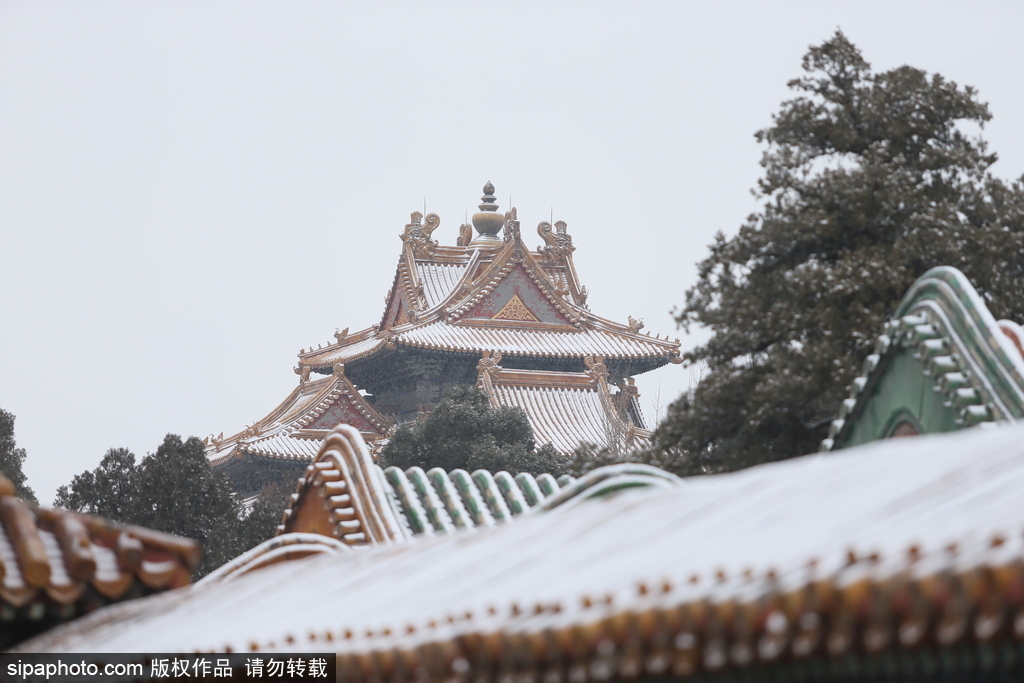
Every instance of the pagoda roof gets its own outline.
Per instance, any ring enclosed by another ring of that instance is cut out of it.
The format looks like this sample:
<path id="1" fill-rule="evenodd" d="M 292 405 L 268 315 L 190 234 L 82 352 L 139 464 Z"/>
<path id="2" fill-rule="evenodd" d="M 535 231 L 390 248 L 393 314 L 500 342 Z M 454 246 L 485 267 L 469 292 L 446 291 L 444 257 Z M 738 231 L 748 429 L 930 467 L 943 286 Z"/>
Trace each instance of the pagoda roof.
<path id="1" fill-rule="evenodd" d="M 644 446 L 652 433 L 643 428 L 642 413 L 634 395 L 630 394 L 628 408 L 619 404 L 624 394 L 611 395 L 601 357 L 585 356 L 585 363 L 597 368 L 584 373 L 506 369 L 496 365 L 501 358 L 500 352 L 485 352 L 478 367 L 478 385 L 488 396 L 493 407 L 509 406 L 521 408 L 526 414 L 538 446 L 550 443 L 560 454 L 569 454 L 582 443 L 606 445 L 613 441 L 620 449 L 629 450 Z M 282 460 L 309 461 L 316 456 L 320 442 L 338 422 L 320 423 L 323 416 L 343 404 L 349 417 L 342 422 L 355 425 L 367 439 L 380 445 L 395 423 L 376 412 L 344 374 L 344 365 L 336 364 L 335 376 L 303 382 L 268 416 L 229 438 L 206 438 L 207 456 L 213 466 L 227 465 L 232 459 L 253 456 Z"/>
<path id="2" fill-rule="evenodd" d="M 337 333 L 335 343 L 299 354 L 299 367 L 327 373 L 335 362 L 349 363 L 397 346 L 476 354 L 497 350 L 506 355 L 545 358 L 581 358 L 587 355 L 601 355 L 608 359 L 641 359 L 666 362 L 679 362 L 680 342 L 640 333 L 643 323 L 631 319 L 629 324 L 619 324 L 592 314 L 587 305 L 587 290 L 579 284 L 570 249 L 528 249 L 523 243 L 513 209 L 506 216 L 506 238 L 499 246 L 438 246 L 411 239 L 410 235 L 423 233 L 422 214 L 415 212 L 404 236 L 405 244 L 380 323 L 355 334 Z M 440 220 L 432 213 L 425 222 L 435 226 Z M 551 227 L 545 222 L 538 228 L 542 235 Z"/>
<path id="3" fill-rule="evenodd" d="M 370 327 L 358 341 L 338 343 L 300 355 L 299 365 L 318 372 L 327 371 L 337 362 L 348 364 L 374 354 L 385 348 L 404 347 L 466 353 L 477 355 L 485 351 L 499 351 L 508 356 L 521 356 L 541 358 L 579 358 L 594 354 L 610 359 L 645 359 L 671 361 L 678 358 L 679 343 L 628 331 L 593 317 L 589 327 L 573 331 L 558 330 L 554 331 L 517 328 L 462 326 L 449 323 L 446 319 L 438 317 L 393 328 L 385 333 Z"/>
<path id="4" fill-rule="evenodd" d="M 442 320 L 395 333 L 395 343 L 424 348 L 479 353 L 485 350 L 500 351 L 504 354 L 537 357 L 580 357 L 595 354 L 610 358 L 668 358 L 679 346 L 663 340 L 649 339 L 640 335 L 631 335 L 625 332 L 597 327 L 571 332 L 479 327 L 459 327 Z"/>
<path id="5" fill-rule="evenodd" d="M 413 213 L 402 237 L 403 247 L 379 323 L 351 334 L 347 328 L 336 332 L 331 344 L 300 351 L 296 371 L 305 383 L 312 373 L 335 373 L 337 365 L 348 365 L 362 387 L 377 396 L 403 371 L 425 356 L 445 356 L 445 363 L 470 377 L 472 358 L 496 353 L 506 358 L 506 364 L 578 372 L 587 358 L 601 358 L 616 381 L 670 363 L 680 363 L 680 341 L 642 333 L 643 322 L 630 318 L 626 325 L 594 315 L 589 309 L 587 289 L 580 284 L 571 255 L 575 248 L 563 222 L 539 224 L 538 233 L 546 244 L 534 251 L 525 246 L 514 207 L 503 217 L 489 212 L 484 223 L 504 231 L 503 238 L 472 239 L 472 226 L 462 225 L 458 246 L 441 246 L 430 237 L 441 221 L 436 214 Z M 607 389 L 574 387 L 568 375 L 535 375 L 553 383 L 550 387 L 502 384 L 490 398 L 500 405 L 518 405 L 528 412 L 539 445 L 550 442 L 562 453 L 571 452 L 584 436 L 588 442 L 605 443 L 608 430 L 598 426 L 616 420 L 614 409 L 608 410 Z M 236 436 L 211 440 L 207 452 L 213 464 L 225 464 L 234 456 L 248 454 L 291 460 L 311 458 L 312 438 L 324 433 L 308 434 L 295 425 L 311 405 L 322 405 L 335 385 L 310 383 L 297 389 L 277 410 Z M 355 409 L 366 414 L 373 428 L 360 427 L 368 440 L 384 435 L 390 426 L 351 385 L 347 390 Z M 631 402 L 627 429 L 644 427 L 637 400 Z M 558 425 L 550 414 L 584 416 Z M 401 365 L 389 362 L 394 351 L 408 352 Z M 644 439 L 646 433 L 633 429 L 627 440 Z M 485 198 L 486 212 L 497 208 Z"/>
<path id="6" fill-rule="evenodd" d="M 251 455 L 284 460 L 308 461 L 315 457 L 321 441 L 340 420 L 352 423 L 369 439 L 378 439 L 394 425 L 390 419 L 379 414 L 344 374 L 344 366 L 339 363 L 331 377 L 308 381 L 302 380 L 286 399 L 266 417 L 231 437 L 209 437 L 205 440 L 207 457 L 212 466 L 224 465 L 233 459 Z"/>

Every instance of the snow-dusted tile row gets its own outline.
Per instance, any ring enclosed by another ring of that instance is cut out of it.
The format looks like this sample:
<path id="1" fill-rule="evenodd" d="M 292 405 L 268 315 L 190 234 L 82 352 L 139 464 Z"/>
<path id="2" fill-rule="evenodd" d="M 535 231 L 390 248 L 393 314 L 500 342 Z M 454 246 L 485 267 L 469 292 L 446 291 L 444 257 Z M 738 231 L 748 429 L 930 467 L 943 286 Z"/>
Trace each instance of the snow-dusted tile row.
<path id="1" fill-rule="evenodd" d="M 322 352 L 310 353 L 301 356 L 303 365 L 319 367 L 329 367 L 338 362 L 347 363 L 371 354 L 384 345 L 385 341 L 383 336 L 372 335 L 352 343 L 326 347 Z"/>
<path id="2" fill-rule="evenodd" d="M 663 358 L 669 354 L 668 342 L 628 337 L 594 329 L 582 329 L 576 332 L 550 332 L 542 330 L 481 327 L 451 325 L 444 321 L 438 321 L 430 324 L 398 332 L 395 339 L 399 344 L 476 353 L 499 350 L 502 354 L 539 357 L 583 357 L 589 355 L 600 355 L 606 358 Z"/>
<path id="3" fill-rule="evenodd" d="M 144 600 L 88 617 L 29 643 L 32 648 L 58 651 L 297 650 L 329 650 L 344 654 L 379 653 L 374 662 L 448 653 L 439 666 L 476 667 L 487 650 L 465 651 L 473 643 L 534 642 L 563 643 L 561 665 L 592 664 L 606 654 L 617 667 L 633 632 L 648 655 L 666 646 L 670 657 L 687 655 L 677 665 L 713 667 L 725 642 L 725 662 L 751 653 L 718 639 L 753 633 L 753 658 L 772 656 L 771 638 L 760 652 L 757 638 L 778 636 L 784 647 L 796 647 L 797 636 L 840 624 L 850 608 L 851 637 L 861 638 L 860 619 L 882 615 L 888 638 L 911 644 L 915 631 L 894 631 L 908 613 L 899 605 L 924 606 L 926 632 L 943 621 L 930 615 L 964 616 L 968 634 L 991 623 L 971 622 L 979 601 L 1001 596 L 1010 614 L 1019 607 L 1005 583 L 1014 579 L 1024 540 L 1024 425 L 1011 426 L 946 435 L 887 441 L 826 455 L 809 456 L 729 474 L 690 479 L 669 490 L 647 489 L 522 517 L 515 523 L 454 533 L 405 544 L 276 565 L 218 586 L 199 586 L 154 601 Z M 926 578 L 918 589 L 924 603 L 891 599 L 894 591 Z M 986 566 L 1004 567 L 989 584 L 968 581 Z M 819 653 L 844 639 L 808 640 Z M 1012 620 L 995 621 L 997 635 L 1014 629 Z M 970 587 L 960 600 L 932 600 L 932 593 L 958 596 Z M 705 608 L 703 626 L 687 620 Z"/>
<path id="4" fill-rule="evenodd" d="M 290 431 L 275 434 L 267 438 L 252 441 L 245 444 L 245 451 L 250 454 L 261 455 L 266 457 L 292 459 L 307 461 L 312 459 L 316 456 L 319 446 L 319 441 L 312 439 L 294 437 Z"/>
<path id="5" fill-rule="evenodd" d="M 432 308 L 443 301 L 463 278 L 467 269 L 467 263 L 442 263 L 426 261 L 416 261 L 416 267 L 417 277 L 422 285 L 427 309 Z"/>
<path id="6" fill-rule="evenodd" d="M 550 442 L 559 453 L 570 453 L 582 443 L 604 444 L 614 441 L 615 437 L 611 432 L 608 413 L 596 384 L 592 388 L 529 386 L 509 384 L 495 384 L 493 390 L 500 405 L 521 407 L 526 413 L 533 429 L 535 443 L 539 446 Z"/>

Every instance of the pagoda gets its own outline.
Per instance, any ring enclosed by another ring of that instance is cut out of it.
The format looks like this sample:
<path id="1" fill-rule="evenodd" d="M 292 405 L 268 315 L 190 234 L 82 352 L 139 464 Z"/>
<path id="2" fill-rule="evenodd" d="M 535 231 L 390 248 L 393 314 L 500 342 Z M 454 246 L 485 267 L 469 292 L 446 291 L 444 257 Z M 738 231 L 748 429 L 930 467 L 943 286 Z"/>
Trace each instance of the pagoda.
<path id="1" fill-rule="evenodd" d="M 490 181 L 471 224 L 461 225 L 456 246 L 443 246 L 431 237 L 441 221 L 437 214 L 413 213 L 401 236 L 403 248 L 380 322 L 357 332 L 336 331 L 330 344 L 298 353 L 299 384 L 277 408 L 236 435 L 206 438 L 209 463 L 226 471 L 241 491 L 252 491 L 277 471 L 312 462 L 329 430 L 342 423 L 356 427 L 376 454 L 395 428 L 428 414 L 450 387 L 474 384 L 486 392 L 493 406 L 517 406 L 526 411 L 537 445 L 549 444 L 566 455 L 583 442 L 629 449 L 645 444 L 650 435 L 639 404 L 634 376 L 680 360 L 680 342 L 642 332 L 643 322 L 630 317 L 627 325 L 593 315 L 573 263 L 574 246 L 564 221 L 539 223 L 537 230 L 544 244 L 534 251 L 524 244 L 515 207 L 501 215 Z"/>

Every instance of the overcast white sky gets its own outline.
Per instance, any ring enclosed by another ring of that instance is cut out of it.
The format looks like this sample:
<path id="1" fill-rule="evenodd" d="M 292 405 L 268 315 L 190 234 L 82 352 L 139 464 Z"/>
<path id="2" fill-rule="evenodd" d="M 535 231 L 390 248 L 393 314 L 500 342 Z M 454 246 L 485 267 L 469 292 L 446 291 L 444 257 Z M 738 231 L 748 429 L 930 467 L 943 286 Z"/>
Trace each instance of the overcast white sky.
<path id="1" fill-rule="evenodd" d="M 202 436 L 236 431 L 272 410 L 298 381 L 292 370 L 298 348 L 330 342 L 335 327 L 358 329 L 378 321 L 400 251 L 398 235 L 414 209 L 438 212 L 443 222 L 434 236 L 451 245 L 467 210 L 472 214 L 486 179 L 494 182 L 503 212 L 511 194 L 529 243 L 538 243 L 533 226 L 550 215 L 567 221 L 577 248 L 575 259 L 595 313 L 618 320 L 643 316 L 650 331 L 679 337 L 669 311 L 681 302 L 715 231 L 733 232 L 756 205 L 749 192 L 760 172 L 754 132 L 770 123 L 805 50 L 841 27 L 878 70 L 907 63 L 977 87 L 995 115 L 984 134 L 1001 158 L 994 170 L 1006 179 L 1024 174 L 1024 2 L 731 2 L 429 3 L 98 1 L 87 2 L 0 2 L 0 406 L 16 414 L 16 440 L 29 451 L 26 472 L 42 501 L 114 446 L 127 446 L 140 456 L 155 449 L 167 432 Z M 675 397 L 688 381 L 681 367 L 671 366 L 641 378 L 648 413 Z"/>

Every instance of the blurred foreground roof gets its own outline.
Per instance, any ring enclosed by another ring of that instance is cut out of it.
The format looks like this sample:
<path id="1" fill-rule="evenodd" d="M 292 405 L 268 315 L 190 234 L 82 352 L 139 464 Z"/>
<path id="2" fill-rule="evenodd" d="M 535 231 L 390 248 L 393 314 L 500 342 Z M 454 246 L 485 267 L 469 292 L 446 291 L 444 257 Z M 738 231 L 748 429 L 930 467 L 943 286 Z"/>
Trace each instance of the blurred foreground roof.
<path id="1" fill-rule="evenodd" d="M 118 524 L 96 517 L 64 510 L 43 508 L 15 497 L 12 483 L 0 474 L 0 637 L 0 649 L 4 649 L 48 628 L 111 604 L 189 584 L 192 571 L 198 566 L 201 556 L 199 545 L 191 540 L 144 528 Z"/>
<path id="2" fill-rule="evenodd" d="M 547 680 L 599 680 L 614 676 L 655 676 L 791 665 L 799 661 L 844 661 L 883 652 L 931 652 L 936 648 L 984 648 L 1024 637 L 1022 552 L 1024 548 L 1024 425 L 969 429 L 952 435 L 898 439 L 765 465 L 730 474 L 693 478 L 668 488 L 647 487 L 518 517 L 516 523 L 464 530 L 402 544 L 351 549 L 332 539 L 316 555 L 108 608 L 25 643 L 25 650 L 148 652 L 193 651 L 336 651 L 343 680 L 409 680 L 420 677 L 495 680 L 508 673 L 528 671 Z"/>

